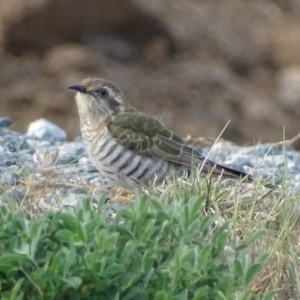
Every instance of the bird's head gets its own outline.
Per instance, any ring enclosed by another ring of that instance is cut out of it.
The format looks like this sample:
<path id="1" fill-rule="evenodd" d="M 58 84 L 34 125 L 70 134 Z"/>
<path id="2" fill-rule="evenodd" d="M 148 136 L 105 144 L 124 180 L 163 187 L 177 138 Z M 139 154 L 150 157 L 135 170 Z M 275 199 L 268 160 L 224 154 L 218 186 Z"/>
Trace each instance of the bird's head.
<path id="1" fill-rule="evenodd" d="M 132 108 L 125 98 L 121 90 L 113 83 L 109 81 L 99 78 L 89 78 L 82 81 L 81 85 L 74 85 L 69 87 L 69 88 L 77 91 L 76 97 L 75 97 L 77 104 L 80 117 L 100 119 L 104 121 L 113 119 L 112 118 L 116 115 L 123 112 L 128 109 Z"/>

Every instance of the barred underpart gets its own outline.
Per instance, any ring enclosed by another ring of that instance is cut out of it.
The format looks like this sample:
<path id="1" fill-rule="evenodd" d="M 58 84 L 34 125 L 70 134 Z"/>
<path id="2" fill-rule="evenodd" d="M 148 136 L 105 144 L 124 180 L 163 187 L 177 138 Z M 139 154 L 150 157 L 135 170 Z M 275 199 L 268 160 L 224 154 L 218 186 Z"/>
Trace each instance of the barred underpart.
<path id="1" fill-rule="evenodd" d="M 135 188 L 139 183 L 150 184 L 155 181 L 156 184 L 160 184 L 165 180 L 166 176 L 172 174 L 176 167 L 162 159 L 146 158 L 127 149 L 115 141 L 110 135 L 108 131 L 105 127 L 101 130 L 92 130 L 90 126 L 82 126 L 82 135 L 89 155 L 92 161 L 101 173 L 109 179 L 112 183 L 131 190 Z"/>

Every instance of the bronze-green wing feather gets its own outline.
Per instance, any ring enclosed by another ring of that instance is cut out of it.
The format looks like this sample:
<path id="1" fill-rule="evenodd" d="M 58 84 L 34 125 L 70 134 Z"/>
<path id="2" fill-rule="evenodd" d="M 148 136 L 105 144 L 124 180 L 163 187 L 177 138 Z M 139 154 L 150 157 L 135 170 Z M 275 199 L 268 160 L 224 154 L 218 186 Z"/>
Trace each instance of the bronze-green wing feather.
<path id="1" fill-rule="evenodd" d="M 156 158 L 162 158 L 172 163 L 185 166 L 189 168 L 193 165 L 197 165 L 202 164 L 205 159 L 197 150 L 187 144 L 178 136 L 170 131 L 158 120 L 151 117 L 135 111 L 136 112 L 125 112 L 115 117 L 108 125 L 108 129 L 113 138 L 119 143 L 130 150 L 141 155 Z M 207 159 L 203 167 L 203 172 L 208 172 L 212 171 L 216 174 L 222 174 L 228 177 L 245 177 L 247 174 L 217 164 Z"/>

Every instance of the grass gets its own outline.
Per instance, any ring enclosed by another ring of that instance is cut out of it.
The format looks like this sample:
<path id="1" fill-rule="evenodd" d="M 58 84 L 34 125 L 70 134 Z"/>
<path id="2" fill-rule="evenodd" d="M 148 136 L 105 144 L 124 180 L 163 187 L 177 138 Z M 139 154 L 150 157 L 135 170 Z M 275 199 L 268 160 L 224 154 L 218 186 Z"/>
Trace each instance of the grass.
<path id="1" fill-rule="evenodd" d="M 234 188 L 230 187 L 226 188 L 219 183 L 212 185 L 210 181 L 199 186 L 195 181 L 188 184 L 189 188 L 185 184 L 177 189 L 177 199 L 184 197 L 189 189 L 188 198 L 201 194 L 206 196 L 206 205 L 205 214 L 217 214 L 220 223 L 230 220 L 230 241 L 241 241 L 248 238 L 255 232 L 264 229 L 265 233 L 260 240 L 253 244 L 248 248 L 249 252 L 249 258 L 253 261 L 263 253 L 269 253 L 269 258 L 265 263 L 261 271 L 254 279 L 251 285 L 253 291 L 266 291 L 277 290 L 277 296 L 273 299 L 300 299 L 299 280 L 299 264 L 298 260 L 299 252 L 299 216 L 297 212 L 297 207 L 299 200 L 299 195 L 290 196 L 288 192 L 284 190 L 268 193 L 260 183 L 256 181 L 255 185 L 250 184 L 244 189 Z"/>
<path id="2" fill-rule="evenodd" d="M 27 198 L 18 203 L 5 196 L 6 187 L 2 187 L 5 203 L 0 209 L 0 299 L 195 299 L 300 299 L 299 256 L 299 217 L 297 210 L 299 195 L 289 196 L 287 181 L 280 189 L 269 192 L 260 183 L 231 185 L 208 179 L 200 181 L 196 175 L 188 179 L 170 180 L 165 187 L 141 189 L 129 201 L 129 207 L 117 213 L 113 221 L 106 220 L 101 210 L 107 196 L 102 196 L 97 207 L 90 202 L 88 195 L 95 191 L 93 187 L 82 184 L 87 193 L 87 199 L 65 212 L 49 212 L 36 199 L 68 183 L 55 180 L 57 170 L 48 167 L 40 181 L 31 180 L 29 170 L 21 170 L 21 185 L 27 190 Z"/>

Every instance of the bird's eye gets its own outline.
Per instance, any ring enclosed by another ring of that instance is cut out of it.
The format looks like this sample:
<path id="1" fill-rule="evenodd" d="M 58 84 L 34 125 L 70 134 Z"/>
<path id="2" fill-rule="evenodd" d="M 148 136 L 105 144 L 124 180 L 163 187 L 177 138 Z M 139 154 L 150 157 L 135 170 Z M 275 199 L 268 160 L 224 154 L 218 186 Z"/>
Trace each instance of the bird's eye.
<path id="1" fill-rule="evenodd" d="M 98 90 L 98 94 L 104 97 L 107 97 L 109 95 L 109 91 L 105 88 L 101 88 Z"/>

